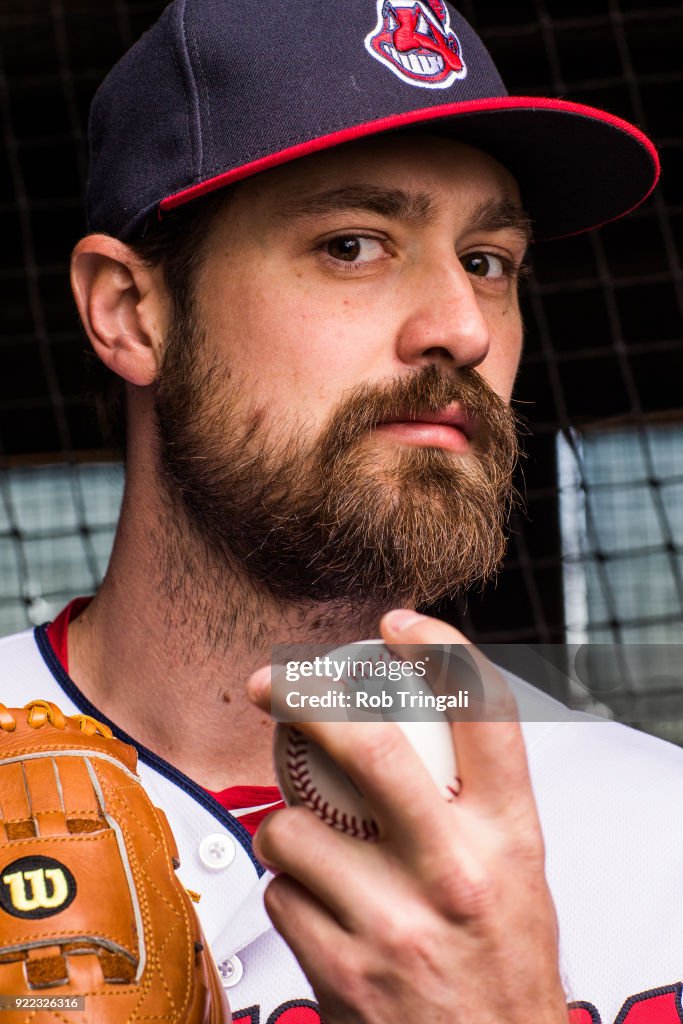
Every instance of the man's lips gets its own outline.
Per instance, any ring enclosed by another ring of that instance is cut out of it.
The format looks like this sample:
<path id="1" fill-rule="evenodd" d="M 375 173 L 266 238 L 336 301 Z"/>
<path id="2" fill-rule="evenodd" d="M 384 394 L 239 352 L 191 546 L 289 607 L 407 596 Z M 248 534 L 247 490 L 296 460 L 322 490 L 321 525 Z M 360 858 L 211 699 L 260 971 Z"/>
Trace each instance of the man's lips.
<path id="1" fill-rule="evenodd" d="M 433 413 L 407 414 L 381 422 L 375 429 L 379 435 L 386 435 L 409 444 L 436 446 L 459 452 L 468 451 L 475 432 L 476 421 L 459 407 L 450 407 L 439 412 Z"/>

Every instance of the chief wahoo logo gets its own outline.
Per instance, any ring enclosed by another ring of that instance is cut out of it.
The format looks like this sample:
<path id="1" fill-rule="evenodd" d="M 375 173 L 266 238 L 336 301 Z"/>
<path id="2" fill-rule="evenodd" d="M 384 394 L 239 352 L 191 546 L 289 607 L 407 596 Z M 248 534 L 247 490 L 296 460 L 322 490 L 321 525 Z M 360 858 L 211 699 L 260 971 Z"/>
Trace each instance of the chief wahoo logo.
<path id="1" fill-rule="evenodd" d="M 365 40 L 365 46 L 369 53 L 388 67 L 393 73 L 410 84 L 425 88 L 447 88 L 454 80 L 464 78 L 467 73 L 459 40 L 451 29 L 449 11 L 441 0 L 377 0 L 378 24 Z"/>

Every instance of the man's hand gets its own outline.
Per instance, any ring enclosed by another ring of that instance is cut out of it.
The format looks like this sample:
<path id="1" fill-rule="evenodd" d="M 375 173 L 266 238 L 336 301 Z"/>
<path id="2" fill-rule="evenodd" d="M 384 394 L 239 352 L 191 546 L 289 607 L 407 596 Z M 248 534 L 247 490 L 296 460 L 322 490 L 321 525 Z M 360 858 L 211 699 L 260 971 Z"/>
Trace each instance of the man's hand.
<path id="1" fill-rule="evenodd" d="M 333 831 L 306 808 L 289 808 L 273 813 L 259 828 L 254 845 L 257 856 L 278 875 L 266 891 L 266 906 L 274 925 L 294 951 L 316 992 L 326 1024 L 563 1024 L 568 1015 L 558 969 L 558 938 L 555 911 L 544 873 L 544 847 L 530 783 L 525 750 L 513 698 L 499 672 L 473 648 L 487 694 L 495 693 L 499 721 L 457 722 L 451 727 L 462 791 L 453 802 L 445 801 L 399 728 L 393 723 L 320 722 L 296 725 L 328 751 L 363 791 L 380 826 L 380 839 L 372 844 Z M 409 657 L 402 645 L 467 644 L 465 636 L 444 623 L 429 618 L 395 612 L 383 617 L 382 638 L 399 656 Z M 261 670 L 249 679 L 249 694 L 263 708 L 270 709 L 269 670 Z"/>

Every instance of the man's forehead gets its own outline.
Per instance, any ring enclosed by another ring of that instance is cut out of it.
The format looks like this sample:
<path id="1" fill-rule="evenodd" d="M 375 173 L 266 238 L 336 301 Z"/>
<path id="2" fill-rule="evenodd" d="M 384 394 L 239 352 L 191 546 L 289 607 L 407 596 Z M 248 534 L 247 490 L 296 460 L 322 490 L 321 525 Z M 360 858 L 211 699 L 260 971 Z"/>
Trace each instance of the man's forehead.
<path id="1" fill-rule="evenodd" d="M 512 227 L 527 237 L 531 236 L 530 221 L 523 209 L 515 179 L 497 160 L 482 151 L 448 138 L 410 132 L 344 145 L 321 154 L 303 158 L 283 167 L 263 173 L 246 185 L 272 204 L 274 215 L 282 220 L 332 213 L 344 209 L 360 209 L 421 224 L 430 222 L 453 204 L 479 226 Z"/>

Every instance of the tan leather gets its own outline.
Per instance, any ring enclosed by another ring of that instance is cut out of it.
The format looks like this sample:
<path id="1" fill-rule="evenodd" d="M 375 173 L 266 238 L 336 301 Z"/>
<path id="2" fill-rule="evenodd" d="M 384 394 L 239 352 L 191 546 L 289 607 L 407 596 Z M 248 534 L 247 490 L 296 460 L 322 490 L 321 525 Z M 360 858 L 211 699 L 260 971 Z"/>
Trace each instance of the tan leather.
<path id="1" fill-rule="evenodd" d="M 85 1011 L 69 1013 L 58 1009 L 1 1010 L 1 1024 L 45 1024 L 72 1019 L 80 1024 L 228 1024 L 231 1019 L 224 991 L 199 925 L 192 902 L 175 875 L 178 853 L 166 816 L 152 805 L 136 774 L 137 753 L 91 719 L 68 718 L 52 703 L 37 700 L 23 709 L 9 709 L 0 703 L 0 994 L 54 997 L 85 996 Z"/>

